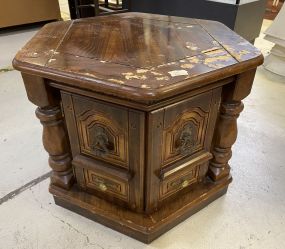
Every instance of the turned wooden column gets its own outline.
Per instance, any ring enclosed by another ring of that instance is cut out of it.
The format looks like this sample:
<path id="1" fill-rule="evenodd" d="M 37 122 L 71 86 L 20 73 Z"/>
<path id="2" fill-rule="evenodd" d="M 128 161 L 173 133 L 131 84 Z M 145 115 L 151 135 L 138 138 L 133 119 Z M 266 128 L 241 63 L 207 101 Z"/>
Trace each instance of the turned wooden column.
<path id="1" fill-rule="evenodd" d="M 212 144 L 212 149 L 213 159 L 210 161 L 208 174 L 213 181 L 218 181 L 224 178 L 228 178 L 230 174 L 230 167 L 228 163 L 232 156 L 232 152 L 231 147 L 235 143 L 237 136 L 238 131 L 237 128 L 237 120 L 244 107 L 244 106 L 241 100 L 245 98 L 250 93 L 256 70 L 251 70 L 237 76 L 236 81 L 232 83 L 227 85 L 223 87 L 222 97 L 219 114 L 216 126 Z"/>
<path id="2" fill-rule="evenodd" d="M 243 103 L 240 101 L 227 101 L 222 103 L 221 102 L 220 112 L 214 138 L 214 145 L 212 150 L 213 158 L 210 162 L 209 176 L 215 181 L 219 180 L 224 177 L 228 176 L 230 172 L 230 167 L 228 163 L 232 155 L 231 147 L 235 143 L 237 136 L 237 119 L 240 113 L 243 109 Z"/>
<path id="3" fill-rule="evenodd" d="M 42 136 L 44 148 L 49 153 L 49 164 L 52 169 L 51 184 L 67 189 L 71 187 L 74 181 L 73 168 L 72 170 L 70 147 L 60 104 L 60 100 L 59 93 L 53 91 L 57 91 L 45 84 L 44 79 L 30 75 L 22 74 L 29 100 L 39 107 L 36 110 L 36 115 L 43 126 L 43 136 Z"/>

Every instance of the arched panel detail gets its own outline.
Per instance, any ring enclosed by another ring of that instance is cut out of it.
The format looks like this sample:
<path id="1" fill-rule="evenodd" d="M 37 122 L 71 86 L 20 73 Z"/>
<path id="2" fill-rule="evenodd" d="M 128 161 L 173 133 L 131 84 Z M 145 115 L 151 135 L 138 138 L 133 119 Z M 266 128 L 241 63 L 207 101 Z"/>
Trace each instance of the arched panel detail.
<path id="1" fill-rule="evenodd" d="M 209 113 L 204 111 L 200 108 L 194 108 L 186 111 L 179 115 L 173 123 L 163 131 L 163 142 L 162 165 L 164 166 L 168 165 L 193 154 L 203 149 L 205 137 L 205 132 L 207 125 Z"/>
<path id="2" fill-rule="evenodd" d="M 119 124 L 103 113 L 98 112 L 90 110 L 79 115 L 78 120 L 79 139 L 80 141 L 81 152 L 101 160 L 111 162 L 119 165 L 124 167 L 128 167 L 128 151 L 127 144 L 128 138 L 127 131 L 122 130 Z"/>

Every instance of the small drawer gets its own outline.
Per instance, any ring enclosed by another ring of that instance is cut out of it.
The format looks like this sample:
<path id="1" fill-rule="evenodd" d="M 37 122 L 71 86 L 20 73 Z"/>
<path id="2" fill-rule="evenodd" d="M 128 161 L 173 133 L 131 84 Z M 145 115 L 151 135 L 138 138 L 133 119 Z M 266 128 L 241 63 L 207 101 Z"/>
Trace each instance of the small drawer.
<path id="1" fill-rule="evenodd" d="M 109 194 L 123 200 L 127 201 L 128 199 L 128 183 L 114 178 L 115 177 L 110 178 L 105 175 L 92 171 L 93 170 L 84 169 L 85 180 L 86 182 L 86 187 L 89 188 L 102 192 Z"/>
<path id="2" fill-rule="evenodd" d="M 191 160 L 179 165 L 175 167 L 170 167 L 162 169 L 160 176 L 161 181 L 160 182 L 160 190 L 159 197 L 160 201 L 164 200 L 164 199 L 174 195 L 179 192 L 193 184 L 199 182 L 203 180 L 208 169 L 208 160 L 212 158 L 212 155 L 209 153 L 203 153 L 195 157 Z"/>
<path id="3" fill-rule="evenodd" d="M 96 193 L 100 196 L 107 197 L 107 199 L 114 198 L 121 200 L 119 201 L 129 202 L 130 197 L 129 192 L 129 188 L 130 182 L 133 177 L 129 172 L 125 170 L 107 166 L 105 163 L 95 160 L 91 158 L 87 158 L 81 155 L 74 157 L 72 164 L 75 170 L 76 177 L 78 185 L 83 189 L 92 193 Z"/>
<path id="4" fill-rule="evenodd" d="M 177 175 L 167 178 L 161 182 L 160 187 L 160 198 L 161 200 L 166 198 L 189 186 L 194 183 L 198 181 L 199 166 L 194 168 L 188 172 L 184 172 L 184 174 L 182 175 Z"/>

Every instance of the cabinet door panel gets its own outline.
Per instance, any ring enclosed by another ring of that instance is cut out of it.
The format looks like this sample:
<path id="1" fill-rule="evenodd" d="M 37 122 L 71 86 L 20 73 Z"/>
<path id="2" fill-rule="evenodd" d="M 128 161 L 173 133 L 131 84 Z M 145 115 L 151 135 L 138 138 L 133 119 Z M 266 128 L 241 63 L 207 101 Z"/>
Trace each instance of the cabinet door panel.
<path id="1" fill-rule="evenodd" d="M 220 99 L 222 89 L 218 88 L 195 96 L 164 108 L 151 112 L 148 117 L 148 149 L 147 174 L 148 180 L 146 188 L 146 210 L 150 213 L 157 209 L 163 201 L 170 197 L 173 197 L 181 192 L 191 188 L 192 184 L 201 182 L 205 177 L 208 167 L 208 162 L 212 157 L 210 150 Z"/>
<path id="2" fill-rule="evenodd" d="M 194 97 L 190 99 L 165 108 L 164 121 L 162 158 L 161 167 L 165 167 L 168 165 L 190 156 L 204 149 L 205 149 L 206 131 L 209 122 L 211 98 L 212 93 L 208 92 L 199 96 Z"/>
<path id="3" fill-rule="evenodd" d="M 69 135 L 73 157 L 73 164 L 78 186 L 85 191 L 140 212 L 142 212 L 144 207 L 144 160 L 145 138 L 145 114 L 142 112 L 99 101 L 94 99 L 64 92 L 62 92 L 62 99 Z"/>
<path id="4" fill-rule="evenodd" d="M 124 108 L 115 107 L 111 105 L 104 104 L 96 101 L 92 101 L 84 97 L 74 96 L 73 100 L 74 102 L 75 112 L 81 153 L 92 157 L 96 159 L 111 163 L 126 168 L 129 166 L 128 157 L 128 110 Z"/>

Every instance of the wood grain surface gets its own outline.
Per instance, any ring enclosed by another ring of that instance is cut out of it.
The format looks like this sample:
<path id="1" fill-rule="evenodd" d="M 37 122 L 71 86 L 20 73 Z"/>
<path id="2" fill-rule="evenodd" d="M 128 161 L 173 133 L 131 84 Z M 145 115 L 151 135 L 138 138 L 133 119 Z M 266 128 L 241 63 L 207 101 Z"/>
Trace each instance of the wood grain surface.
<path id="1" fill-rule="evenodd" d="M 152 103 L 201 86 L 206 82 L 210 82 L 217 78 L 225 78 L 257 66 L 263 62 L 263 56 L 255 47 L 222 24 L 214 21 L 209 21 L 186 18 L 138 13 L 125 13 L 116 15 L 82 19 L 73 21 L 59 22 L 48 24 L 36 34 L 32 40 L 17 54 L 13 62 L 14 67 L 23 72 L 35 74 L 54 80 L 63 81 L 67 85 L 111 95 L 119 95 L 123 98 L 145 103 Z"/>
<path id="2" fill-rule="evenodd" d="M 21 71 L 29 100 L 38 106 L 36 114 L 43 125 L 43 146 L 49 154 L 49 163 L 52 170 L 50 189 L 57 204 L 70 209 L 139 240 L 148 243 L 225 193 L 231 180 L 229 161 L 232 155 L 232 147 L 237 137 L 237 120 L 244 106 L 242 100 L 250 94 L 257 66 L 263 62 L 263 56 L 256 48 L 220 23 L 211 21 L 137 13 L 125 13 L 116 15 L 52 23 L 43 27 L 35 36 L 16 56 L 13 63 L 15 68 Z"/>

